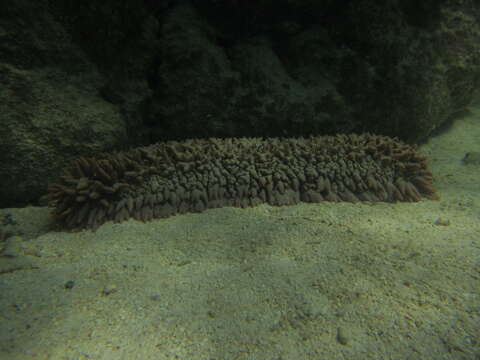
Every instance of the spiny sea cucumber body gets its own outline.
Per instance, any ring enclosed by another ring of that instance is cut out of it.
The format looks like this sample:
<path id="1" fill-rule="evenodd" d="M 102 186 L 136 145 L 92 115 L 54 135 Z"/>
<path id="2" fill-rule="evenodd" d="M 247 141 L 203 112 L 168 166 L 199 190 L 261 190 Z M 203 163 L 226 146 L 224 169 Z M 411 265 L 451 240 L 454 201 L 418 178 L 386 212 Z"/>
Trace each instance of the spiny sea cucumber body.
<path id="1" fill-rule="evenodd" d="M 432 187 L 432 175 L 427 166 L 426 158 L 417 154 L 415 147 L 388 137 L 365 134 L 361 135 L 344 135 L 303 138 L 249 138 L 188 140 L 180 142 L 170 141 L 116 153 L 106 153 L 93 157 L 82 157 L 73 162 L 56 183 L 49 186 L 49 197 L 56 221 L 69 229 L 90 228 L 95 229 L 108 220 L 120 222 L 132 217 L 144 221 L 189 212 L 199 212 L 209 208 L 228 206 L 248 207 L 263 203 L 274 205 L 291 205 L 299 202 L 342 201 L 354 202 L 359 201 L 419 201 L 423 197 L 435 199 L 435 191 Z"/>

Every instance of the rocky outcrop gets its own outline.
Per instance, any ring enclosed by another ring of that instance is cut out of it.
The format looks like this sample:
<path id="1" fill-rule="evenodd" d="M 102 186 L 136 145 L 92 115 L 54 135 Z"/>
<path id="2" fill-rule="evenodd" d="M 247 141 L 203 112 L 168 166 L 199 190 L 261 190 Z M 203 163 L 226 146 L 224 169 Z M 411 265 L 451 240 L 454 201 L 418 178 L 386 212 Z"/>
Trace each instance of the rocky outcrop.
<path id="1" fill-rule="evenodd" d="M 0 93 L 0 206 L 5 207 L 37 202 L 40 196 L 46 193 L 47 185 L 58 173 L 65 162 L 83 153 L 92 153 L 118 147 L 126 140 L 126 125 L 117 108 L 97 95 L 103 82 L 102 77 L 80 49 L 72 43 L 70 37 L 45 9 L 41 2 L 3 2 L 0 6 L 0 82 L 2 86 Z"/>

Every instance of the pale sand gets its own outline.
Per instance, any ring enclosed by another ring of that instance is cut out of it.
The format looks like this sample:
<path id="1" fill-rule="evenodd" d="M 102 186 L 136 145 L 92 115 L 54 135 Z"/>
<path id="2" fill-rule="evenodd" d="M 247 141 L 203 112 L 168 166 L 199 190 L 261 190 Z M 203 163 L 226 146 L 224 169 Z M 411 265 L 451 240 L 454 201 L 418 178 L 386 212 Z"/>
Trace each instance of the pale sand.
<path id="1" fill-rule="evenodd" d="M 345 359 L 480 359 L 480 165 L 463 165 L 461 160 L 467 151 L 480 151 L 480 105 L 445 132 L 421 147 L 421 152 L 431 157 L 431 165 L 441 200 L 416 203 L 375 204 L 322 203 L 283 207 L 260 206 L 248 209 L 225 208 L 142 223 L 133 220 L 122 224 L 105 224 L 95 233 L 49 233 L 28 239 L 46 225 L 46 208 L 1 209 L 0 218 L 14 221 L 25 233 L 23 237 L 10 238 L 5 254 L 14 256 L 0 258 L 0 360 L 59 359 L 191 359 L 256 359 L 260 360 Z"/>

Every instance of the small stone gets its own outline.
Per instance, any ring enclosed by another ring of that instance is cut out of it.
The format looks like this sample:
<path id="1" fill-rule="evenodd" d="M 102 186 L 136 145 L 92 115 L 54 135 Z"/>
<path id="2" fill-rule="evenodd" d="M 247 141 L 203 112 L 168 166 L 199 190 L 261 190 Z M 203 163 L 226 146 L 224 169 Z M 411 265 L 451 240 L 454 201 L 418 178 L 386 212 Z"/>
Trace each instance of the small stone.
<path id="1" fill-rule="evenodd" d="M 69 289 L 69 290 L 73 288 L 75 286 L 75 282 L 72 280 L 70 280 L 66 282 L 64 286 L 66 288 L 64 289 Z"/>
<path id="2" fill-rule="evenodd" d="M 340 344 L 345 345 L 347 345 L 349 341 L 349 337 L 347 333 L 345 328 L 341 327 L 340 326 L 337 330 L 337 340 Z"/>
<path id="3" fill-rule="evenodd" d="M 111 284 L 106 286 L 105 287 L 102 292 L 103 295 L 107 296 L 112 294 L 118 291 L 116 285 Z"/>
<path id="4" fill-rule="evenodd" d="M 442 218 L 440 217 L 436 219 L 434 223 L 435 225 L 444 226 L 449 226 L 450 224 L 450 220 L 448 219 Z"/>
<path id="5" fill-rule="evenodd" d="M 463 163 L 469 165 L 480 165 L 480 152 L 467 152 L 464 157 L 463 159 Z"/>

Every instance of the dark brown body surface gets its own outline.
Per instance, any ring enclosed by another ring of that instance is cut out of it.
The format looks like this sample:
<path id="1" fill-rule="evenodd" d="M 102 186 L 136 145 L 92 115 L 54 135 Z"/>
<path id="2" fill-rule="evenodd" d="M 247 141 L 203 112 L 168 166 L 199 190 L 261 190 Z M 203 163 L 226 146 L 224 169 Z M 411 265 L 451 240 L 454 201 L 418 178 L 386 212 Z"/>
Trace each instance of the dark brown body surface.
<path id="1" fill-rule="evenodd" d="M 426 158 L 417 154 L 414 147 L 388 137 L 368 135 L 345 135 L 304 138 L 252 138 L 189 140 L 180 142 L 172 141 L 135 149 L 125 152 L 103 154 L 90 158 L 79 158 L 65 172 L 58 182 L 49 186 L 49 197 L 57 222 L 69 229 L 96 228 L 106 221 L 113 220 L 119 222 L 132 217 L 145 221 L 188 212 L 199 212 L 209 208 L 228 206 L 248 207 L 263 203 L 274 205 L 291 205 L 299 202 L 342 201 L 354 202 L 359 201 L 418 201 L 423 197 L 436 198 L 432 183 L 432 175 L 427 167 Z"/>

